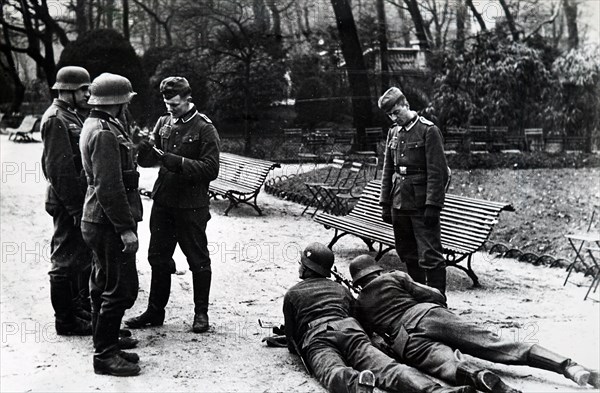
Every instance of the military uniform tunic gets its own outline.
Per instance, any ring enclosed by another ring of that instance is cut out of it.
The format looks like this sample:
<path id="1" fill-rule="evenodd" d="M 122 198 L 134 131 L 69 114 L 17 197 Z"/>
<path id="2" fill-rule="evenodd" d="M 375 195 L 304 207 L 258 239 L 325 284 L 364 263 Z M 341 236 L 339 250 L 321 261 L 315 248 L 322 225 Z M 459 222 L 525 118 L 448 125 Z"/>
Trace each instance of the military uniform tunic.
<path id="1" fill-rule="evenodd" d="M 121 319 L 125 310 L 132 306 L 137 298 L 138 286 L 135 253 L 124 253 L 120 234 L 128 230 L 137 233 L 137 222 L 142 221 L 142 205 L 138 190 L 138 181 L 139 177 L 134 160 L 134 147 L 127 132 L 119 121 L 105 112 L 93 109 L 84 124 L 81 137 L 81 153 L 88 184 L 83 213 L 81 229 L 86 242 L 94 252 L 95 256 L 90 286 L 93 313 L 99 313 L 101 317 Z"/>
<path id="2" fill-rule="evenodd" d="M 446 309 L 445 298 L 438 291 L 415 282 L 405 272 L 393 271 L 382 274 L 363 287 L 356 303 L 356 316 L 367 331 L 374 332 L 387 339 L 398 359 L 404 363 L 420 369 L 434 376 L 455 383 L 457 368 L 465 358 L 461 351 L 467 354 L 491 361 L 508 364 L 527 364 L 528 354 L 532 344 L 511 341 L 500 337 L 477 324 L 466 321 Z"/>
<path id="3" fill-rule="evenodd" d="M 43 172 L 48 182 L 45 204 L 46 211 L 53 217 L 54 225 L 54 231 L 51 244 L 51 258 L 52 266 L 49 273 L 52 280 L 58 280 L 70 278 L 76 282 L 76 276 L 87 271 L 88 275 L 92 256 L 91 252 L 81 237 L 80 228 L 75 225 L 74 217 L 81 217 L 85 193 L 87 186 L 82 168 L 81 155 L 79 145 L 81 129 L 83 125 L 84 117 L 63 100 L 55 99 L 43 115 L 41 123 L 41 134 L 43 142 L 43 150 L 41 163 Z"/>
<path id="4" fill-rule="evenodd" d="M 192 107 L 186 114 L 177 119 L 168 114 L 158 119 L 153 132 L 156 147 L 168 154 L 174 155 L 170 161 L 160 161 L 158 155 L 152 150 L 139 153 L 138 161 L 141 166 L 153 166 L 160 162 L 159 173 L 152 192 L 153 204 L 150 221 L 151 236 L 148 254 L 149 261 L 153 269 L 157 268 L 165 272 L 174 273 L 175 267 L 172 257 L 178 243 L 186 256 L 191 272 L 211 271 L 210 258 L 207 244 L 206 231 L 207 223 L 210 219 L 208 189 L 210 182 L 217 177 L 219 169 L 219 161 L 220 143 L 217 131 L 209 118 Z"/>
<path id="5" fill-rule="evenodd" d="M 348 289 L 337 283 L 326 278 L 308 278 L 290 288 L 284 298 L 283 311 L 285 319 L 285 329 L 289 349 L 293 352 L 297 349 L 317 379 L 331 392 L 354 392 L 360 370 L 369 369 L 375 374 L 377 387 L 387 391 L 398 392 L 412 391 L 417 379 L 423 384 L 422 391 L 429 391 L 436 384 L 410 367 L 399 363 L 373 346 L 369 338 L 361 326 L 354 318 L 350 317 L 354 299 Z"/>
<path id="6" fill-rule="evenodd" d="M 445 189 L 448 179 L 448 169 L 444 152 L 441 132 L 434 124 L 422 117 L 417 116 L 404 126 L 394 125 L 389 129 L 386 145 L 382 178 L 382 187 L 380 197 L 380 204 L 391 207 L 396 249 L 399 256 L 409 269 L 413 267 L 428 269 L 444 268 L 445 264 L 441 242 L 440 225 L 426 226 L 424 222 L 425 205 L 437 206 L 440 210 L 443 206 L 445 197 Z"/>

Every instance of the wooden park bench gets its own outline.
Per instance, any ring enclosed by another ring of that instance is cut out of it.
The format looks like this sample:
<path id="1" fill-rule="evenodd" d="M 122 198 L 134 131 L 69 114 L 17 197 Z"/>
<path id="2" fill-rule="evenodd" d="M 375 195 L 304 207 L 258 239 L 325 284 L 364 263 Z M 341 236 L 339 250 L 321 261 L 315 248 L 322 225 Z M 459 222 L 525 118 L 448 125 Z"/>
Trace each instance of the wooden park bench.
<path id="1" fill-rule="evenodd" d="M 6 131 L 9 136 L 8 139 L 17 142 L 33 142 L 37 141 L 33 136 L 33 132 L 39 131 L 39 126 L 40 118 L 36 116 L 32 115 L 28 115 L 23 118 L 21 123 L 18 128 L 6 128 Z"/>
<path id="2" fill-rule="evenodd" d="M 463 270 L 471 279 L 474 286 L 479 286 L 478 278 L 471 266 L 473 254 L 483 246 L 484 242 L 488 239 L 501 211 L 514 211 L 513 207 L 509 204 L 459 196 L 452 194 L 446 194 L 445 205 L 441 212 L 441 238 L 447 265 Z M 370 251 L 375 251 L 372 244 L 379 243 L 379 251 L 375 259 L 379 260 L 385 253 L 395 248 L 393 226 L 382 221 L 381 216 L 382 211 L 379 201 L 381 186 L 380 180 L 373 180 L 367 184 L 354 208 L 348 215 L 338 216 L 323 212 L 316 215 L 313 219 L 327 228 L 332 228 L 336 231 L 328 247 L 331 248 L 342 237 L 349 234 L 359 237 L 366 243 Z M 467 268 L 458 264 L 466 258 Z"/>
<path id="3" fill-rule="evenodd" d="M 249 205 L 255 209 L 262 216 L 262 211 L 258 206 L 256 200 L 262 186 L 270 170 L 280 167 L 280 164 L 274 162 L 246 157 L 228 153 L 220 153 L 220 165 L 218 177 L 210 183 L 209 190 L 209 195 L 214 198 L 220 196 L 229 200 L 230 204 L 225 211 L 225 216 L 233 208 L 242 203 Z"/>

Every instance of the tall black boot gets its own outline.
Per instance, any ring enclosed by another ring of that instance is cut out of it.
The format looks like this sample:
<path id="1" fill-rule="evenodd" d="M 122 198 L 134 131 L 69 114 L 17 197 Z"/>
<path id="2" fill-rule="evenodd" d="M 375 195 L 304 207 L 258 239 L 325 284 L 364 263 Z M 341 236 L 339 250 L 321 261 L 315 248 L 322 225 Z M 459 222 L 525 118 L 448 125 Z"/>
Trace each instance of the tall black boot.
<path id="1" fill-rule="evenodd" d="M 458 366 L 456 374 L 456 383 L 460 385 L 468 385 L 473 387 L 480 391 L 490 393 L 522 393 L 519 391 L 509 386 L 501 380 L 499 376 L 490 371 L 485 369 L 481 369 L 467 363 L 463 363 Z"/>
<path id="2" fill-rule="evenodd" d="M 207 315 L 211 282 L 212 272 L 210 271 L 202 271 L 200 272 L 193 273 L 193 282 L 194 302 L 195 306 L 194 310 L 195 314 L 192 328 L 193 332 L 198 333 L 206 332 L 209 328 L 209 320 Z"/>
<path id="3" fill-rule="evenodd" d="M 562 374 L 569 379 L 581 386 L 585 386 L 590 378 L 590 372 L 582 366 L 563 356 L 553 352 L 539 345 L 535 344 L 531 348 L 528 355 L 528 365 L 534 367 Z"/>
<path id="4" fill-rule="evenodd" d="M 158 269 L 152 269 L 150 292 L 147 310 L 139 316 L 131 318 L 125 321 L 125 325 L 132 329 L 156 326 L 160 326 L 163 324 L 165 316 L 165 308 L 169 300 L 171 285 L 171 273 Z"/>
<path id="5" fill-rule="evenodd" d="M 427 278 L 426 284 L 429 286 L 438 289 L 445 297 L 446 287 L 446 267 L 431 269 L 426 271 L 426 280 Z"/>
<path id="6" fill-rule="evenodd" d="M 417 264 L 407 264 L 406 266 L 408 275 L 416 282 L 426 285 L 426 271 Z"/>
<path id="7" fill-rule="evenodd" d="M 97 320 L 95 332 L 94 333 L 95 351 L 93 359 L 94 372 L 97 374 L 104 374 L 118 376 L 134 376 L 140 373 L 140 366 L 124 359 L 118 346 L 119 333 L 121 318 L 99 315 Z"/>
<path id="8" fill-rule="evenodd" d="M 58 335 L 92 335 L 92 330 L 91 323 L 75 316 L 73 311 L 71 283 L 68 279 L 61 279 L 51 278 L 50 282 L 51 302 L 55 312 L 55 328 Z"/>
<path id="9" fill-rule="evenodd" d="M 476 393 L 476 390 L 470 386 L 466 386 L 444 387 L 437 383 L 419 370 L 411 368 L 408 368 L 402 371 L 402 380 L 392 385 L 391 386 L 390 381 L 386 381 L 384 376 L 380 379 L 378 387 L 387 390 L 400 391 L 404 393 Z"/>

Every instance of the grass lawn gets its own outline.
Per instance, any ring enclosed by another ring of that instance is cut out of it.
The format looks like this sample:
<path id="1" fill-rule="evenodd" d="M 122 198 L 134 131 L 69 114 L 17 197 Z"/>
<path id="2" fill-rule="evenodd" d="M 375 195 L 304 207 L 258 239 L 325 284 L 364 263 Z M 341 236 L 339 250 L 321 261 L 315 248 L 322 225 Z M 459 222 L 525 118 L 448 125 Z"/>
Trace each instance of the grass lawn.
<path id="1" fill-rule="evenodd" d="M 571 260 L 573 255 L 568 242 L 563 236 L 569 233 L 586 230 L 593 210 L 596 205 L 595 222 L 600 214 L 600 168 L 562 169 L 529 169 L 525 170 L 497 169 L 454 170 L 449 193 L 490 200 L 508 202 L 515 208 L 516 212 L 503 212 L 489 240 L 489 245 L 501 243 L 509 248 L 516 248 L 525 253 L 533 253 L 539 256 L 544 255 Z M 304 182 L 317 176 L 324 176 L 326 169 L 321 169 L 316 173 L 312 171 L 286 180 L 278 184 L 276 188 L 309 195 L 304 186 Z M 597 222 L 594 229 L 600 228 Z"/>

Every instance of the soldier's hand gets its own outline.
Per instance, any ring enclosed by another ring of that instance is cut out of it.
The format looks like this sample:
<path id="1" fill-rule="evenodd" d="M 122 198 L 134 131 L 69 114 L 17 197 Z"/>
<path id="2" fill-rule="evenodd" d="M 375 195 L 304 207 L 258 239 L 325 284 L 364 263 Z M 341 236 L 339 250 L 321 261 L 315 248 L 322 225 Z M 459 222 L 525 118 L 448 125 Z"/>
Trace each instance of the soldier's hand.
<path id="1" fill-rule="evenodd" d="M 81 226 L 81 221 L 82 215 L 80 214 L 75 214 L 77 215 L 73 216 L 74 225 L 76 228 L 80 228 Z"/>
<path id="2" fill-rule="evenodd" d="M 151 150 L 153 146 L 152 143 L 145 139 L 141 139 L 139 144 L 138 145 L 138 151 L 141 153 L 145 153 Z"/>
<path id="3" fill-rule="evenodd" d="M 392 224 L 392 207 L 389 205 L 383 205 L 382 208 L 382 219 L 385 223 Z"/>
<path id="4" fill-rule="evenodd" d="M 424 214 L 424 224 L 429 227 L 431 227 L 435 225 L 439 222 L 440 218 L 440 208 L 436 206 L 430 205 L 426 205 L 425 211 Z"/>
<path id="5" fill-rule="evenodd" d="M 166 153 L 160 157 L 161 161 L 165 167 L 169 170 L 173 172 L 180 172 L 181 170 L 182 162 L 182 158 L 181 156 L 170 153 Z"/>
<path id="6" fill-rule="evenodd" d="M 135 233 L 131 230 L 126 230 L 120 234 L 121 240 L 124 246 L 122 252 L 127 253 L 136 253 L 138 249 L 138 239 Z"/>

